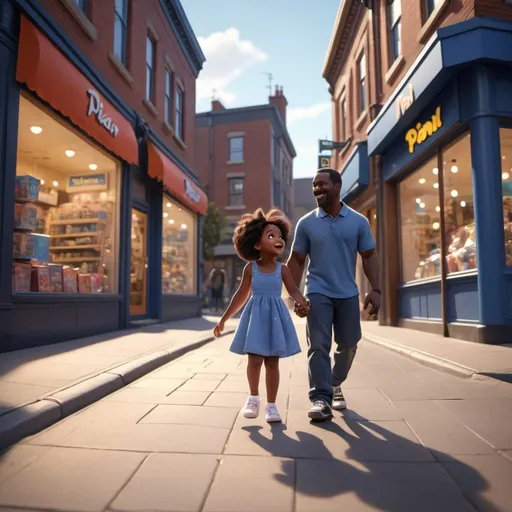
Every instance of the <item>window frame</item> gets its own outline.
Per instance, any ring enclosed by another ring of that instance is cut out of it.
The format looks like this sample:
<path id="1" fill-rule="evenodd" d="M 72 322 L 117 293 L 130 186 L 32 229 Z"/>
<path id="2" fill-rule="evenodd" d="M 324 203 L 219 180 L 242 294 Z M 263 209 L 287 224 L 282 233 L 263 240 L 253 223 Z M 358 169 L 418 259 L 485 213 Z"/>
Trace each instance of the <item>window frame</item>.
<path id="1" fill-rule="evenodd" d="M 154 105 L 155 95 L 155 81 L 156 59 L 156 42 L 149 31 L 146 36 L 146 51 L 145 55 L 146 69 L 146 88 L 145 97 L 146 101 Z M 148 60 L 148 50 L 151 49 L 151 64 Z"/>
<path id="2" fill-rule="evenodd" d="M 180 141 L 184 142 L 185 138 L 185 91 L 182 85 L 175 82 L 175 104 L 174 109 L 175 113 L 174 120 L 174 127 L 175 135 Z"/>
<path id="3" fill-rule="evenodd" d="M 357 72 L 358 88 L 359 108 L 359 112 L 361 115 L 365 113 L 368 107 L 367 104 L 367 71 L 366 54 L 364 50 L 360 55 L 357 61 Z"/>
<path id="4" fill-rule="evenodd" d="M 388 33 L 390 64 L 392 65 L 402 54 L 402 48 L 401 44 L 402 40 L 401 36 L 402 20 L 402 9 L 401 0 L 393 0 L 387 4 Z M 393 8 L 399 6 L 398 14 L 394 20 L 393 18 L 396 13 Z"/>
<path id="5" fill-rule="evenodd" d="M 244 206 L 245 179 L 242 175 L 238 177 L 228 177 L 228 206 L 232 207 L 235 206 L 239 207 Z M 237 182 L 241 182 L 242 186 L 242 190 L 239 192 L 234 190 L 234 186 L 235 186 Z M 234 202 L 232 198 L 239 197 L 240 199 L 240 203 Z"/>
<path id="6" fill-rule="evenodd" d="M 348 133 L 347 128 L 348 117 L 347 106 L 347 100 L 345 94 L 343 94 L 340 101 L 340 141 L 346 141 L 348 137 L 347 138 Z"/>
<path id="7" fill-rule="evenodd" d="M 427 21 L 432 15 L 436 10 L 441 3 L 441 0 L 424 0 L 424 5 L 425 21 Z"/>
<path id="8" fill-rule="evenodd" d="M 123 12 L 119 12 L 117 5 L 118 0 L 114 0 L 114 26 L 113 49 L 114 56 L 127 68 L 128 54 L 128 34 L 129 12 L 129 0 L 120 0 L 123 4 Z M 121 54 L 118 54 L 116 42 L 119 35 L 117 31 L 118 24 L 116 23 L 119 19 L 121 30 L 120 36 L 121 38 Z"/>
<path id="9" fill-rule="evenodd" d="M 244 163 L 244 135 L 234 135 L 229 137 L 228 143 L 229 145 L 229 162 L 234 163 Z M 233 141 L 241 141 L 241 150 L 234 150 L 232 146 Z M 240 158 L 234 158 L 234 154 L 240 154 Z"/>
<path id="10" fill-rule="evenodd" d="M 173 78 L 174 74 L 172 70 L 167 66 L 165 67 L 164 84 L 164 120 L 166 124 L 172 127 L 173 125 Z"/>
<path id="11" fill-rule="evenodd" d="M 76 6 L 77 4 L 78 9 L 84 13 L 84 15 L 88 16 L 89 8 L 89 0 L 75 0 Z"/>

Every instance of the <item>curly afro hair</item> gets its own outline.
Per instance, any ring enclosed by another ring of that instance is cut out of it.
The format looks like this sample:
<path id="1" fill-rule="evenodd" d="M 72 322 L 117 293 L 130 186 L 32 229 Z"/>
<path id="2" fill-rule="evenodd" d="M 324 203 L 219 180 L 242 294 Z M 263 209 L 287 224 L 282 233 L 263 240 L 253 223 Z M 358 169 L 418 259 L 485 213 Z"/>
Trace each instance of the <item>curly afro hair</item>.
<path id="1" fill-rule="evenodd" d="M 270 224 L 274 225 L 279 228 L 285 243 L 288 241 L 292 228 L 290 221 L 283 212 L 277 209 L 271 209 L 266 215 L 260 207 L 253 214 L 244 214 L 238 223 L 234 232 L 233 241 L 236 252 L 244 261 L 257 261 L 260 257 L 259 251 L 254 247 L 262 238 L 265 227 Z"/>

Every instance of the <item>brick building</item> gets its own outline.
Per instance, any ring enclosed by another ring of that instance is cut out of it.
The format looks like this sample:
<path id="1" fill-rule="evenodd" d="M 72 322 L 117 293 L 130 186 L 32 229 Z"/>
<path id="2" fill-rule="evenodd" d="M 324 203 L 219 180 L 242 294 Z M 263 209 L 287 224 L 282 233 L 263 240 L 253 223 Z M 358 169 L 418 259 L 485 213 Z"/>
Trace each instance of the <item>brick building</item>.
<path id="1" fill-rule="evenodd" d="M 333 139 L 347 142 L 343 150 L 333 153 L 332 163 L 343 174 L 342 199 L 367 216 L 376 234 L 382 269 L 381 286 L 384 300 L 379 322 L 389 325 L 401 325 L 468 340 L 499 344 L 508 340 L 512 332 L 511 268 L 512 264 L 512 169 L 508 163 L 512 157 L 512 92 L 511 53 L 502 50 L 512 43 L 512 6 L 510 2 L 481 0 L 346 0 L 340 4 L 323 70 L 332 98 Z M 359 264 L 358 277 L 362 292 L 368 291 Z"/>
<path id="2" fill-rule="evenodd" d="M 244 264 L 236 255 L 231 241 L 234 227 L 244 213 L 251 212 L 260 207 L 267 211 L 273 207 L 281 208 L 290 217 L 293 207 L 293 161 L 296 153 L 286 127 L 286 115 L 287 101 L 282 88 L 276 87 L 274 95 L 269 97 L 268 104 L 240 108 L 226 109 L 219 100 L 213 100 L 211 111 L 197 114 L 196 119 L 197 132 L 196 149 L 197 158 L 196 165 L 201 183 L 207 188 L 210 201 L 214 201 L 229 222 L 225 239 L 221 245 L 216 248 L 216 260 L 221 260 L 228 274 L 229 291 L 232 292 L 242 271 Z M 205 262 L 205 277 L 212 266 L 213 262 Z"/>
<path id="3" fill-rule="evenodd" d="M 155 322 L 200 315 L 201 307 L 200 287 L 202 267 L 200 251 L 201 221 L 208 203 L 195 170 L 195 81 L 205 59 L 179 0 L 0 0 L 0 120 L 9 130 L 0 129 L 0 288 L 0 351 L 117 330 L 144 322 Z"/>

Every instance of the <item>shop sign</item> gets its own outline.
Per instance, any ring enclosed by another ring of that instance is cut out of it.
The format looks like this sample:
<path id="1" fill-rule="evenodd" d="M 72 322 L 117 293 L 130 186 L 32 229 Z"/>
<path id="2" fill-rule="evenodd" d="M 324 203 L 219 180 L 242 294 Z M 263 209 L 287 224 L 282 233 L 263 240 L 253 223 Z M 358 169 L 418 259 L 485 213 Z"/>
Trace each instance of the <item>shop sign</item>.
<path id="1" fill-rule="evenodd" d="M 431 116 L 431 120 L 424 123 L 417 123 L 416 127 L 408 130 L 405 136 L 406 143 L 407 141 L 409 153 L 413 153 L 416 146 L 422 143 L 435 133 L 439 129 L 443 126 L 441 115 L 441 108 L 439 105 L 436 109 L 435 114 Z"/>
<path id="2" fill-rule="evenodd" d="M 98 93 L 92 89 L 88 89 L 89 99 L 89 104 L 88 109 L 87 116 L 96 115 L 96 118 L 99 124 L 103 126 L 114 137 L 118 136 L 119 130 L 117 125 L 113 122 L 111 118 L 104 114 L 103 109 L 104 105 L 101 101 Z"/>
<path id="3" fill-rule="evenodd" d="M 199 203 L 199 202 L 201 198 L 200 194 L 195 190 L 189 180 L 185 179 L 184 178 L 185 194 L 185 195 L 191 199 L 194 203 Z"/>
<path id="4" fill-rule="evenodd" d="M 318 168 L 323 168 L 330 167 L 331 163 L 331 157 L 321 156 L 319 156 L 318 159 Z"/>
<path id="5" fill-rule="evenodd" d="M 409 84 L 407 90 L 408 88 L 408 94 L 404 94 L 399 96 L 396 101 L 396 116 L 398 120 L 413 103 L 415 99 L 414 94 L 414 90 L 411 83 Z"/>
<path id="6" fill-rule="evenodd" d="M 72 176 L 68 179 L 67 189 L 68 192 L 98 191 L 107 189 L 107 178 L 106 174 L 94 174 L 96 175 Z"/>

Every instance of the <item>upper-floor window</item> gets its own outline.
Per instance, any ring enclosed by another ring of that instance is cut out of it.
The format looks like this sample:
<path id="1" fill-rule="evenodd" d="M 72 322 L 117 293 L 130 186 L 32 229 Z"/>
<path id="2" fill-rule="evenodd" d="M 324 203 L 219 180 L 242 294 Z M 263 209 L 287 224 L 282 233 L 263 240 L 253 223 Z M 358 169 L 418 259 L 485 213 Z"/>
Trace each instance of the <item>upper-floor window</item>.
<path id="1" fill-rule="evenodd" d="M 358 63 L 358 71 L 359 89 L 360 111 L 362 114 L 366 109 L 366 105 L 367 101 L 366 96 L 366 61 L 364 53 L 360 59 Z"/>
<path id="2" fill-rule="evenodd" d="M 341 120 L 340 127 L 340 137 L 342 141 L 346 140 L 347 134 L 347 110 L 346 99 L 341 100 L 341 110 L 340 115 L 341 117 L 340 122 Z"/>
<path id="3" fill-rule="evenodd" d="M 178 86 L 176 87 L 175 114 L 175 134 L 179 140 L 184 140 L 184 91 Z"/>
<path id="4" fill-rule="evenodd" d="M 234 162 L 243 162 L 243 136 L 235 136 L 229 138 L 229 161 Z"/>
<path id="5" fill-rule="evenodd" d="M 87 15 L 88 11 L 88 0 L 75 0 L 76 3 L 78 7 L 83 13 Z"/>
<path id="6" fill-rule="evenodd" d="M 441 0 L 425 0 L 425 9 L 426 19 L 428 19 L 433 12 L 437 7 L 440 4 Z"/>
<path id="7" fill-rule="evenodd" d="M 127 62 L 127 55 L 128 11 L 128 0 L 115 0 L 115 10 L 114 33 L 114 54 L 124 66 Z M 89 0 L 77 0 L 78 3 L 87 4 Z"/>
<path id="8" fill-rule="evenodd" d="M 164 116 L 165 122 L 170 126 L 172 122 L 172 72 L 166 67 L 165 74 L 165 95 Z"/>
<path id="9" fill-rule="evenodd" d="M 228 178 L 228 194 L 229 192 L 228 201 L 228 206 L 241 206 L 244 204 L 243 202 L 244 182 L 244 178 L 241 177 L 237 178 Z"/>
<path id="10" fill-rule="evenodd" d="M 394 0 L 388 4 L 389 39 L 390 43 L 391 61 L 394 62 L 401 54 L 401 0 Z"/>
<path id="11" fill-rule="evenodd" d="M 146 39 L 146 100 L 154 104 L 154 100 L 155 68 L 155 63 L 156 45 L 152 38 L 148 35 Z"/>

